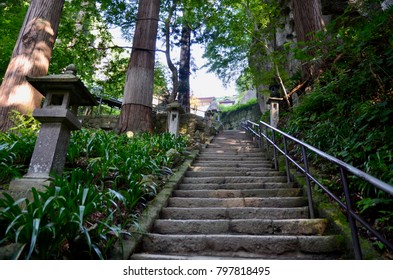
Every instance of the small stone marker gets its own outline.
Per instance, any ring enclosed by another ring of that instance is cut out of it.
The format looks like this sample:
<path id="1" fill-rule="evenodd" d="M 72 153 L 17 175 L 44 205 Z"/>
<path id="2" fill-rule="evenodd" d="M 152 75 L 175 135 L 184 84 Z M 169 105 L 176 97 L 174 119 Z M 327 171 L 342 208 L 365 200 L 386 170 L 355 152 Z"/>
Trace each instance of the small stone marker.
<path id="1" fill-rule="evenodd" d="M 270 104 L 270 124 L 271 126 L 276 128 L 278 124 L 279 120 L 279 104 L 283 99 L 284 98 L 269 97 L 267 104 Z"/>
<path id="2" fill-rule="evenodd" d="M 168 116 L 167 123 L 168 128 L 168 132 L 176 136 L 178 136 L 179 132 L 180 118 L 180 114 L 182 110 L 182 109 L 181 105 L 177 102 L 174 102 L 167 105 Z"/>

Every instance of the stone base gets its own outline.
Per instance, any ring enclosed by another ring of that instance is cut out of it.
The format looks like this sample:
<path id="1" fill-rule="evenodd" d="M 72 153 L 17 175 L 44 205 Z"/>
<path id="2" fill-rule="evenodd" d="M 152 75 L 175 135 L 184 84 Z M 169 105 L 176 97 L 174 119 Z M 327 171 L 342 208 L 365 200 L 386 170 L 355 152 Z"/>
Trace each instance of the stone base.
<path id="1" fill-rule="evenodd" d="M 45 186 L 49 186 L 50 183 L 49 178 L 35 178 L 23 177 L 23 178 L 12 180 L 10 183 L 9 189 L 6 191 L 16 200 L 22 198 L 28 198 L 29 200 L 32 199 L 32 191 L 31 193 L 32 188 L 34 188 L 38 191 L 43 191 L 45 190 Z"/>

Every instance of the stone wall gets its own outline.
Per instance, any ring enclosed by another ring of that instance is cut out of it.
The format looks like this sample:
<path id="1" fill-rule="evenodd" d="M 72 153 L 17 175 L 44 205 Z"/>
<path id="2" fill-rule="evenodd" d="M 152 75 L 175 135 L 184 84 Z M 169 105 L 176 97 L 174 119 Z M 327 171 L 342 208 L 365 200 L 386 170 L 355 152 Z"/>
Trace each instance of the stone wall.
<path id="1" fill-rule="evenodd" d="M 208 128 L 205 121 L 203 117 L 191 114 L 180 114 L 180 124 L 179 133 L 185 135 L 189 135 L 197 141 L 202 143 L 206 141 L 210 136 L 217 132 L 212 129 Z M 110 130 L 114 130 L 116 126 L 118 120 L 118 116 L 84 116 L 78 118 L 82 121 L 83 127 L 88 128 Z M 154 128 L 155 133 L 162 133 L 167 131 L 167 113 L 160 113 L 153 116 Z"/>
<path id="2" fill-rule="evenodd" d="M 203 143 L 212 135 L 213 135 L 217 132 L 208 127 L 206 122 L 204 118 L 193 114 L 181 114 L 180 117 L 179 133 L 183 135 L 189 135 L 198 142 Z M 154 129 L 156 133 L 162 133 L 167 131 L 167 113 L 160 113 L 155 115 L 153 119 L 154 123 Z"/>
<path id="3" fill-rule="evenodd" d="M 224 129 L 227 130 L 236 129 L 240 129 L 240 123 L 241 121 L 250 120 L 256 122 L 258 122 L 261 118 L 261 112 L 258 104 L 255 104 L 235 111 L 225 112 L 221 114 L 221 121 Z"/>
<path id="4" fill-rule="evenodd" d="M 100 129 L 107 130 L 114 130 L 116 126 L 118 120 L 118 116 L 108 115 L 104 115 L 100 116 L 82 116 L 78 117 L 81 121 L 82 122 L 82 126 L 86 128 Z"/>

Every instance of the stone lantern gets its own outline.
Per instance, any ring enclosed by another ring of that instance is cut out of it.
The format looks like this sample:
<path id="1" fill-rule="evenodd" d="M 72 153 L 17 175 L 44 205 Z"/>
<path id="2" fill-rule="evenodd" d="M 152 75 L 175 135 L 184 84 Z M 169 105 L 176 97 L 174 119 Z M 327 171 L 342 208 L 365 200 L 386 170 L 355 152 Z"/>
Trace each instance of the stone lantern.
<path id="1" fill-rule="evenodd" d="M 271 91 L 272 92 L 267 102 L 267 104 L 270 104 L 270 124 L 271 126 L 276 128 L 278 124 L 279 120 L 279 103 L 284 99 L 280 97 L 279 88 L 279 86 L 277 85 L 271 85 L 269 88 Z"/>
<path id="2" fill-rule="evenodd" d="M 218 111 L 219 113 L 219 107 L 218 103 L 215 98 L 214 98 L 210 105 L 209 106 L 206 110 L 205 114 L 205 118 L 207 122 L 207 125 L 209 128 L 213 127 L 214 120 L 215 121 L 220 121 Z"/>
<path id="3" fill-rule="evenodd" d="M 174 102 L 167 105 L 168 116 L 167 121 L 168 132 L 176 136 L 178 136 L 179 132 L 180 120 L 180 114 L 183 112 L 181 104 L 178 103 L 178 102 Z"/>
<path id="4" fill-rule="evenodd" d="M 98 105 L 95 99 L 90 93 L 78 77 L 76 77 L 75 66 L 71 65 L 66 68 L 65 74 L 37 77 L 27 77 L 27 81 L 42 94 L 45 98 L 42 108 L 35 109 L 33 113 L 33 117 L 42 123 L 31 160 L 27 174 L 23 178 L 12 181 L 10 187 L 10 191 L 27 191 L 33 187 L 38 188 L 50 184 L 48 180 L 52 175 L 57 175 L 61 174 L 64 168 L 71 131 L 81 129 L 81 123 L 77 117 L 78 106 L 89 106 Z"/>

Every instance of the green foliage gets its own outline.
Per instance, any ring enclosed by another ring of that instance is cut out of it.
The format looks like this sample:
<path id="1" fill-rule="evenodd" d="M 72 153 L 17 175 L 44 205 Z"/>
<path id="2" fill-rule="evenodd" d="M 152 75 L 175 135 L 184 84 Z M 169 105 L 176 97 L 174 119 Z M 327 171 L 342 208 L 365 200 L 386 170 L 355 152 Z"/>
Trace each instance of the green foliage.
<path id="1" fill-rule="evenodd" d="M 392 10 L 385 12 L 372 12 L 367 18 L 361 17 L 354 17 L 346 14 L 336 19 L 326 32 L 319 34 L 320 43 L 305 47 L 312 50 L 321 60 L 325 62 L 324 71 L 314 85 L 313 91 L 302 98 L 301 103 L 290 115 L 290 119 L 285 128 L 289 133 L 302 139 L 306 142 L 392 185 L 393 185 L 393 145 L 390 140 L 393 136 L 393 109 L 392 81 L 393 73 L 392 69 L 393 59 L 392 47 L 393 37 L 391 30 L 393 23 Z M 350 177 L 350 186 L 355 204 L 360 212 L 373 224 L 387 236 L 392 236 L 392 217 L 391 213 L 393 200 L 390 196 L 378 190 L 359 179 Z M 338 183 L 339 178 L 334 176 L 326 181 L 332 191 L 341 196 L 343 191 Z M 329 174 L 336 172 L 325 164 L 313 158 L 313 164 Z"/>
<path id="2" fill-rule="evenodd" d="M 209 70 L 216 73 L 224 82 L 228 82 L 232 79 L 237 79 L 242 76 L 247 76 L 249 80 L 240 79 L 239 84 L 248 88 L 257 87 L 261 84 L 261 80 L 270 80 L 273 76 L 271 71 L 265 69 L 264 65 L 271 64 L 274 60 L 271 54 L 272 48 L 269 41 L 274 38 L 276 28 L 280 22 L 280 17 L 279 4 L 275 1 L 261 1 L 257 0 L 247 1 L 225 0 L 213 3 L 207 13 L 207 19 L 205 22 L 204 38 L 206 45 L 205 57 L 209 60 L 207 64 Z M 248 86 L 251 82 L 253 87 Z"/>
<path id="3" fill-rule="evenodd" d="M 4 198 L 0 200 L 0 220 L 7 225 L 2 242 L 14 242 L 20 245 L 19 258 L 50 259 L 85 258 L 98 258 L 103 259 L 108 248 L 113 242 L 122 232 L 117 224 L 120 200 L 116 192 L 108 190 L 98 190 L 91 182 L 94 175 L 86 173 L 80 169 L 75 169 L 67 179 L 59 178 L 54 181 L 52 186 L 45 191 L 39 191 L 32 189 L 32 199 L 23 199 L 16 201 L 8 194 L 4 194 Z"/>
<path id="4" fill-rule="evenodd" d="M 0 45 L 0 78 L 3 78 L 7 68 L 16 42 L 18 37 L 19 31 L 23 23 L 24 18 L 29 5 L 29 1 L 17 0 L 2 0 L 0 3 L 0 39 L 2 43 Z"/>
<path id="5" fill-rule="evenodd" d="M 72 133 L 67 157 L 66 170 L 62 176 L 55 177 L 45 191 L 33 190 L 32 199 L 15 200 L 6 194 L 0 200 L 0 247 L 13 242 L 21 246 L 16 258 L 37 259 L 105 259 L 109 257 L 114 243 L 121 239 L 130 223 L 135 223 L 135 215 L 144 204 L 156 195 L 160 187 L 159 182 L 163 182 L 175 162 L 175 156 L 167 151 L 174 149 L 181 153 L 186 148 L 186 139 L 182 137 L 175 137 L 170 134 L 155 135 L 144 133 L 130 138 L 125 135 L 118 135 L 113 132 L 83 130 Z M 21 150 L 15 148 L 22 143 L 30 143 L 30 139 L 21 135 L 17 144 L 7 145 L 8 150 L 3 149 L 5 155 L 14 150 L 11 160 L 6 157 L 6 165 L 22 156 L 32 154 L 27 149 Z M 9 174 L 4 180 L 9 180 L 14 174 Z M 3 138 L 16 136 L 3 134 Z"/>
<path id="6" fill-rule="evenodd" d="M 229 106 L 219 106 L 220 112 L 223 113 L 228 113 L 234 111 L 242 110 L 247 109 L 252 106 L 253 106 L 258 103 L 258 102 L 256 98 L 253 98 L 247 101 L 247 102 L 243 104 L 239 104 L 239 103 Z"/>
<path id="7" fill-rule="evenodd" d="M 0 185 L 8 182 L 13 178 L 21 177 L 26 171 L 27 164 L 29 163 L 31 155 L 33 151 L 39 127 L 38 122 L 31 116 L 22 115 L 18 112 L 13 112 L 11 117 L 13 122 L 18 124 L 18 125 L 10 129 L 10 133 L 0 133 Z"/>

